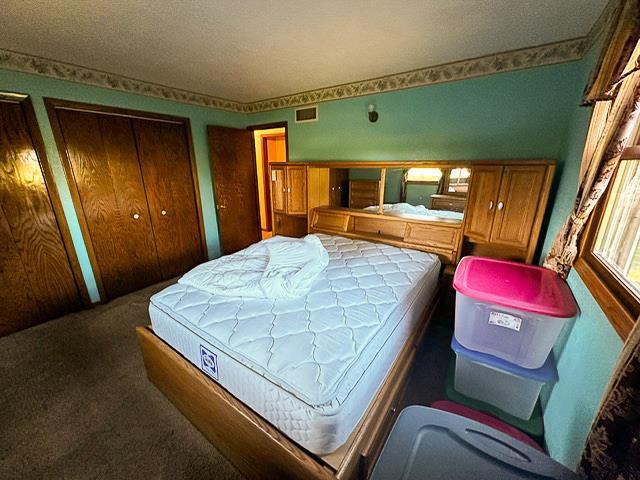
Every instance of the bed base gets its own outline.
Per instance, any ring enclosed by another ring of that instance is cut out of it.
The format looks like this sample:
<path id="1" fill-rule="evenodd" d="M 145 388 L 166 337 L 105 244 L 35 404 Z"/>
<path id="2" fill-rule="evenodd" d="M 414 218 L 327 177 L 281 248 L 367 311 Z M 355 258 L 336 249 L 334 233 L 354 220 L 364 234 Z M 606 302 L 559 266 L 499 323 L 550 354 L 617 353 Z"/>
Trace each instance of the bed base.
<path id="1" fill-rule="evenodd" d="M 137 327 L 137 334 L 148 378 L 234 466 L 250 479 L 334 479 L 347 480 L 368 478 L 396 417 L 418 346 L 424 336 L 438 299 L 437 291 L 425 310 L 423 318 L 399 354 L 377 395 L 345 444 L 335 452 L 320 458 L 297 444 L 203 373 L 152 332 L 151 327 Z"/>

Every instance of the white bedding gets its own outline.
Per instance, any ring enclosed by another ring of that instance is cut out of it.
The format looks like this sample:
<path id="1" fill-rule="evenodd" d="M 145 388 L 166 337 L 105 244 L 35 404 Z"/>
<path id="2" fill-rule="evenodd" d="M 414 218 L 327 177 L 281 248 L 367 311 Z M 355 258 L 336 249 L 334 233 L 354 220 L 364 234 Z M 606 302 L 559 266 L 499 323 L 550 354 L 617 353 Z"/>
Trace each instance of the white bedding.
<path id="1" fill-rule="evenodd" d="M 383 204 L 383 210 L 385 214 L 395 216 L 411 215 L 423 217 L 446 219 L 463 220 L 463 213 L 444 210 L 436 210 L 428 209 L 423 205 L 419 205 L 415 206 L 408 203 L 395 203 L 391 204 Z M 363 210 L 372 211 L 377 211 L 379 206 L 373 206 L 371 207 L 367 207 Z"/>
<path id="2" fill-rule="evenodd" d="M 332 452 L 344 443 L 363 415 L 400 350 L 420 319 L 437 286 L 440 263 L 435 255 L 342 237 L 318 234 L 329 255 L 329 265 L 318 277 L 309 294 L 299 299 L 256 299 L 215 295 L 183 284 L 175 284 L 153 296 L 150 305 L 150 315 L 154 332 L 247 405 L 305 448 L 320 455 Z"/>
<path id="3" fill-rule="evenodd" d="M 317 277 L 329 263 L 329 256 L 317 235 L 308 235 L 302 239 L 277 236 L 254 244 L 241 251 L 199 265 L 187 273 L 179 280 L 180 284 L 193 287 L 212 294 L 259 298 L 294 298 L 306 295 Z"/>

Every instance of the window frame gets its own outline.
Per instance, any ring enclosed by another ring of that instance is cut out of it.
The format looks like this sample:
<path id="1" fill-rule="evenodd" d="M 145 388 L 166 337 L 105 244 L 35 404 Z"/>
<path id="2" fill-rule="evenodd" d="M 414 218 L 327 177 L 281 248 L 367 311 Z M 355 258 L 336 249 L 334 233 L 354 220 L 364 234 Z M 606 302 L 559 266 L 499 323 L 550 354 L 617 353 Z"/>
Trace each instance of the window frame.
<path id="1" fill-rule="evenodd" d="M 640 314 L 640 300 L 616 275 L 612 270 L 593 253 L 593 249 L 597 234 L 608 203 L 612 193 L 612 189 L 619 171 L 618 164 L 605 192 L 596 205 L 586 225 L 579 243 L 578 256 L 574 264 L 576 270 L 620 337 L 625 340 Z M 635 145 L 624 150 L 620 161 L 634 160 L 640 157 L 634 154 L 640 151 L 640 146 Z"/>

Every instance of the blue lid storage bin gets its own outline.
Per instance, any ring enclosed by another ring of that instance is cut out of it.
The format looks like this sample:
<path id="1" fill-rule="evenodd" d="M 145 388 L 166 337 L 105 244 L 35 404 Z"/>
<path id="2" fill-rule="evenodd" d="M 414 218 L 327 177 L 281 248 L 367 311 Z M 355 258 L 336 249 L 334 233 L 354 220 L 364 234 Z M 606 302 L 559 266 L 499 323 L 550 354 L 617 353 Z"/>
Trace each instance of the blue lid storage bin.
<path id="1" fill-rule="evenodd" d="M 579 476 L 543 453 L 505 434 L 476 421 L 450 413 L 420 406 L 411 406 L 401 412 L 392 430 L 372 473 L 372 480 L 393 480 L 401 478 L 407 480 L 429 479 L 434 480 L 516 480 L 521 479 L 538 480 L 579 480 Z"/>
<path id="2" fill-rule="evenodd" d="M 545 383 L 554 383 L 557 379 L 557 371 L 552 351 L 541 368 L 535 369 L 527 369 L 490 355 L 470 350 L 461 345 L 454 336 L 451 345 L 456 355 L 454 387 L 456 391 L 469 397 L 491 404 L 509 414 L 526 421 L 530 418 L 535 406 L 542 387 Z"/>

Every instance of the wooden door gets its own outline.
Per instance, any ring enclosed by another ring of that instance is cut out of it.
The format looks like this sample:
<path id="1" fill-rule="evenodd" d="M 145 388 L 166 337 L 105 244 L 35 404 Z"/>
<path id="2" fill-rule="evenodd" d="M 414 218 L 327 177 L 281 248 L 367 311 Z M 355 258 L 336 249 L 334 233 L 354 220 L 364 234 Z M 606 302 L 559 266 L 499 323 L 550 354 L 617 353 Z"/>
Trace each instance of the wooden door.
<path id="1" fill-rule="evenodd" d="M 133 126 L 149 209 L 150 216 L 162 278 L 168 279 L 184 273 L 203 261 L 204 254 L 197 208 L 198 195 L 194 188 L 194 182 L 188 140 L 188 133 L 184 124 L 143 119 L 134 119 Z"/>
<path id="2" fill-rule="evenodd" d="M 287 213 L 293 215 L 306 215 L 307 211 L 306 184 L 306 167 L 302 166 L 287 166 L 286 182 L 287 186 L 287 193 L 286 197 L 287 209 Z"/>
<path id="3" fill-rule="evenodd" d="M 286 213 L 287 206 L 286 203 L 286 187 L 287 183 L 286 178 L 286 170 L 284 166 L 275 166 L 271 165 L 271 181 L 272 209 L 274 213 Z"/>
<path id="4" fill-rule="evenodd" d="M 261 240 L 261 231 L 258 206 L 258 198 L 256 166 L 253 149 L 253 132 L 246 130 L 223 127 L 208 126 L 208 134 L 216 205 L 220 240 L 223 254 L 233 253 Z"/>
<path id="5" fill-rule="evenodd" d="M 101 295 L 104 300 L 136 290 L 161 280 L 161 274 L 134 136 L 130 119 L 122 116 L 105 114 L 61 108 L 56 108 L 55 112 L 64 145 L 58 146 L 67 156 L 68 180 L 75 180 L 75 189 L 77 193 L 86 224 L 85 240 L 89 245 L 98 268 L 94 273 L 99 277 L 102 290 Z"/>
<path id="6" fill-rule="evenodd" d="M 528 246 L 537 212 L 545 178 L 546 165 L 524 165 L 522 166 L 506 166 L 503 173 L 501 185 L 496 207 L 495 217 L 491 233 L 491 242 L 523 248 Z"/>
<path id="7" fill-rule="evenodd" d="M 14 100 L 0 98 L 0 303 L 2 310 L 0 317 L 0 336 L 8 334 L 65 314 L 82 306 L 81 291 L 76 282 L 71 262 L 76 260 L 72 251 L 68 253 L 63 238 L 61 228 L 66 229 L 66 223 L 56 217 L 53 201 L 58 202 L 57 195 L 46 161 L 39 132 L 31 104 L 27 97 L 18 97 Z"/>
<path id="8" fill-rule="evenodd" d="M 503 167 L 499 166 L 480 166 L 478 167 L 472 167 L 472 172 L 471 189 L 467 203 L 465 214 L 467 217 L 465 223 L 465 235 L 472 240 L 481 241 L 489 241 L 495 214 Z"/>

